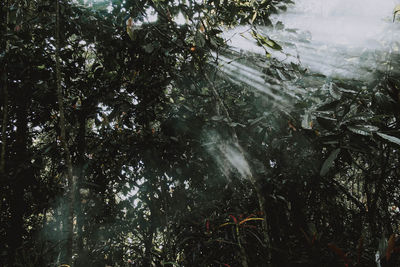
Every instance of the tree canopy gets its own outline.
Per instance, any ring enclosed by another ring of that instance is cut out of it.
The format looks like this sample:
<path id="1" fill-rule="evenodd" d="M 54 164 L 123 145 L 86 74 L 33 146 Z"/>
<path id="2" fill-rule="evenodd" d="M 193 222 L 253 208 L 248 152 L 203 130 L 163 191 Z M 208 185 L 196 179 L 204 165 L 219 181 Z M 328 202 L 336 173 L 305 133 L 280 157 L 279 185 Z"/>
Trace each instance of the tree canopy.
<path id="1" fill-rule="evenodd" d="M 385 55 L 370 50 L 363 55 L 367 59 L 383 58 L 380 63 L 384 68 L 370 68 L 373 79 L 348 79 L 328 76 L 308 70 L 300 63 L 288 63 L 273 57 L 273 53 L 293 44 L 277 42 L 263 30 L 267 27 L 283 31 L 294 31 L 271 19 L 272 15 L 286 12 L 288 6 L 295 4 L 290 0 L 98 0 L 7 0 L 0 3 L 0 78 L 1 98 L 0 211 L 0 266 L 157 266 L 376 266 L 376 252 L 382 266 L 398 266 L 400 249 L 399 220 L 400 75 L 397 70 L 399 55 L 387 47 Z M 264 51 L 264 55 L 232 49 L 224 32 L 247 26 L 253 41 Z M 256 71 L 245 66 L 255 66 Z"/>

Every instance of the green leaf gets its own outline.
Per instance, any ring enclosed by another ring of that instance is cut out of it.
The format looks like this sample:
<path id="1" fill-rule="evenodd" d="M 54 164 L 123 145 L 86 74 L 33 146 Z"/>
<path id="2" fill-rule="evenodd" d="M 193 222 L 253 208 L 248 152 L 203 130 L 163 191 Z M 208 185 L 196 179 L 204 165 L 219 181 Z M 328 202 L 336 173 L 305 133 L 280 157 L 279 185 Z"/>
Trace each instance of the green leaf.
<path id="1" fill-rule="evenodd" d="M 331 95 L 334 99 L 339 100 L 341 98 L 342 94 L 337 86 L 331 82 L 329 85 L 329 91 Z"/>
<path id="2" fill-rule="evenodd" d="M 219 116 L 215 115 L 216 116 L 212 116 L 211 119 L 211 120 L 215 121 L 219 121 L 223 120 L 224 117 L 223 116 Z"/>
<path id="3" fill-rule="evenodd" d="M 336 100 L 335 101 L 324 103 L 319 106 L 316 110 L 321 111 L 325 111 L 332 110 L 336 109 L 336 108 L 340 103 L 340 101 Z"/>
<path id="4" fill-rule="evenodd" d="M 275 29 L 279 30 L 283 30 L 284 28 L 284 24 L 280 21 L 278 21 L 275 25 Z"/>
<path id="5" fill-rule="evenodd" d="M 337 126 L 337 121 L 336 119 L 324 116 L 317 116 L 317 118 L 316 118 L 319 125 L 325 129 L 330 130 L 334 130 Z"/>
<path id="6" fill-rule="evenodd" d="M 377 135 L 378 135 L 384 139 L 389 141 L 398 145 L 400 145 L 400 139 L 396 137 L 381 133 L 378 132 Z"/>
<path id="7" fill-rule="evenodd" d="M 205 39 L 203 34 L 201 32 L 197 32 L 195 36 L 195 42 L 196 46 L 200 48 L 204 47 L 205 43 Z"/>
<path id="8" fill-rule="evenodd" d="M 218 38 L 213 36 L 210 38 L 210 43 L 212 47 L 218 47 Z"/>
<path id="9" fill-rule="evenodd" d="M 97 80 L 99 78 L 104 69 L 102 68 L 104 67 L 98 67 L 94 72 L 94 76 Z"/>
<path id="10" fill-rule="evenodd" d="M 154 50 L 154 46 L 152 44 L 148 44 L 144 46 L 143 47 L 146 53 L 152 53 Z"/>
<path id="11" fill-rule="evenodd" d="M 367 136 L 371 135 L 372 132 L 375 132 L 380 129 L 379 128 L 375 126 L 371 125 L 356 125 L 352 126 L 347 126 L 348 130 L 349 130 L 354 133 L 365 136 Z"/>
<path id="12" fill-rule="evenodd" d="M 257 11 L 255 12 L 254 13 L 250 21 L 250 22 L 252 25 L 255 20 L 257 16 Z"/>
<path id="13" fill-rule="evenodd" d="M 341 136 L 339 135 L 326 135 L 321 137 L 320 138 L 320 139 L 323 144 L 330 145 L 335 145 L 339 144 L 339 142 L 341 138 Z"/>
<path id="14" fill-rule="evenodd" d="M 334 150 L 325 161 L 322 166 L 321 171 L 320 169 L 320 174 L 321 176 L 325 176 L 329 170 L 332 166 L 335 160 L 340 152 L 340 148 Z"/>
<path id="15" fill-rule="evenodd" d="M 261 46 L 267 46 L 275 50 L 282 50 L 282 47 L 274 41 L 271 39 L 267 37 L 265 37 L 259 34 L 253 30 L 252 32 L 252 36 L 256 39 L 257 43 Z"/>
<path id="16" fill-rule="evenodd" d="M 47 154 L 52 148 L 52 145 L 50 145 L 44 150 L 43 154 Z"/>
<path id="17" fill-rule="evenodd" d="M 240 126 L 241 127 L 245 127 L 245 125 L 239 123 L 233 122 L 227 124 L 231 127 L 235 127 Z"/>
<path id="18" fill-rule="evenodd" d="M 248 121 L 250 124 L 250 126 L 253 126 L 261 121 L 266 117 L 262 116 L 258 118 L 253 120 L 248 120 Z"/>

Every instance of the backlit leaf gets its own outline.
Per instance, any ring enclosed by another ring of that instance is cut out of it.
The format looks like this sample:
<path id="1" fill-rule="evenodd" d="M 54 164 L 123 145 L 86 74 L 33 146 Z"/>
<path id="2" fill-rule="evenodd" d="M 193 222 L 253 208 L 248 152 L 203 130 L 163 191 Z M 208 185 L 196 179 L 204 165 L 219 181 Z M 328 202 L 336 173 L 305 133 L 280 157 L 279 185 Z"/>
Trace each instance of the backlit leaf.
<path id="1" fill-rule="evenodd" d="M 367 136 L 371 135 L 372 132 L 375 132 L 379 130 L 379 128 L 375 126 L 371 125 L 355 125 L 353 126 L 347 126 L 347 128 L 352 132 L 361 135 Z"/>
<path id="2" fill-rule="evenodd" d="M 378 135 L 384 139 L 388 140 L 389 141 L 398 145 L 400 145 L 400 139 L 396 137 L 381 133 L 378 132 L 377 135 Z"/>

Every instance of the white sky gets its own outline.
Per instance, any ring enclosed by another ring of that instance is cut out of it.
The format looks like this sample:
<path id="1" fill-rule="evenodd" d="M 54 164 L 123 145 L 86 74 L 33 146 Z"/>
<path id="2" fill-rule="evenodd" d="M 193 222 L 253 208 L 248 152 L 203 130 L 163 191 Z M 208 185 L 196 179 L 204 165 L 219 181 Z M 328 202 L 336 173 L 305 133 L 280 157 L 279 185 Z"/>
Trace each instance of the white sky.
<path id="1" fill-rule="evenodd" d="M 374 68 L 383 62 L 384 52 L 391 50 L 397 52 L 399 48 L 395 41 L 400 39 L 400 22 L 392 23 L 393 10 L 396 5 L 400 4 L 400 0 L 294 0 L 295 4 L 289 7 L 287 12 L 272 17 L 273 22 L 282 21 L 286 29 L 297 29 L 297 34 L 282 30 L 273 31 L 269 28 L 258 27 L 261 33 L 272 38 L 282 45 L 286 54 L 270 51 L 274 57 L 287 62 L 299 63 L 299 57 L 303 66 L 311 70 L 330 76 L 350 78 L 366 77 L 371 72 L 362 67 Z M 240 50 L 264 54 L 264 50 L 255 43 L 246 27 L 240 27 L 226 32 L 224 38 L 231 38 L 230 45 Z M 372 52 L 377 51 L 381 54 L 380 62 L 363 58 L 364 52 Z M 291 48 L 287 43 L 295 44 L 296 48 Z"/>
<path id="2" fill-rule="evenodd" d="M 377 35 L 381 34 L 387 21 L 392 19 L 392 13 L 397 1 L 398 0 L 297 0 L 295 6 L 289 10 L 289 12 L 281 17 L 285 25 L 290 28 L 298 28 L 307 30 L 311 32 L 313 40 L 317 41 L 351 45 L 359 45 L 371 38 L 376 39 Z"/>

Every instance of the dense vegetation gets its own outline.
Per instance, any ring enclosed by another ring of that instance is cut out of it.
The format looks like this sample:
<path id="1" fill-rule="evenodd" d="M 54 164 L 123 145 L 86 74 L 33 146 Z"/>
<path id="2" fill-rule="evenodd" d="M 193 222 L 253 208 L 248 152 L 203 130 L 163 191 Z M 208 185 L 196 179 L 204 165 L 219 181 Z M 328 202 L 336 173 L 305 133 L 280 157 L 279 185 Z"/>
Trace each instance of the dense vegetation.
<path id="1" fill-rule="evenodd" d="M 376 266 L 375 255 L 379 250 L 382 266 L 398 266 L 399 198 L 400 76 L 389 68 L 374 71 L 374 79 L 369 81 L 333 79 L 305 70 L 302 65 L 281 63 L 268 55 L 282 46 L 258 31 L 261 26 L 284 27 L 271 22 L 270 15 L 285 11 L 290 1 L 269 0 L 227 1 L 161 0 L 89 1 L 8 0 L 0 2 L 0 86 L 1 90 L 0 237 L 1 266 L 146 266 Z M 220 56 L 233 61 L 259 66 L 267 85 L 274 84 L 273 94 L 264 94 L 234 80 L 220 69 Z M 265 58 L 231 50 L 221 32 L 239 25 L 251 25 L 254 39 L 266 52 Z M 393 53 L 387 53 L 385 63 L 390 66 L 400 58 Z M 304 89 L 286 93 L 288 81 Z M 176 20 L 179 16 L 184 18 L 184 24 Z"/>

